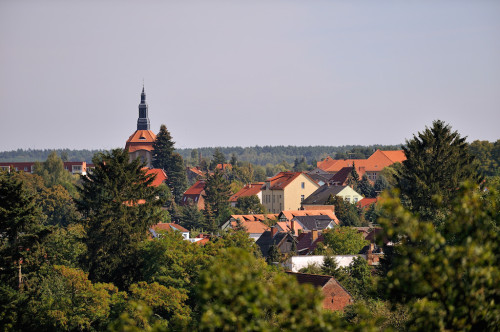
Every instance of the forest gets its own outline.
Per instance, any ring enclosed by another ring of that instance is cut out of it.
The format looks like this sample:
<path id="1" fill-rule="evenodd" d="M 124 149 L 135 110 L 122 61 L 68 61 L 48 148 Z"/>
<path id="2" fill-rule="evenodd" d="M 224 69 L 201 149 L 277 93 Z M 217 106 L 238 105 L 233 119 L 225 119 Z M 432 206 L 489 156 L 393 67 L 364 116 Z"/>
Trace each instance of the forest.
<path id="1" fill-rule="evenodd" d="M 166 184 L 155 187 L 138 159 L 130 162 L 126 150 L 99 151 L 91 157 L 96 169 L 86 176 L 72 175 L 64 169 L 62 152 L 49 152 L 45 160 L 37 165 L 33 174 L 21 172 L 0 172 L 0 326 L 3 331 L 376 331 L 496 331 L 500 325 L 500 277 L 499 204 L 498 143 L 480 142 L 470 144 L 447 124 L 437 121 L 414 136 L 402 147 L 408 160 L 384 172 L 385 184 L 378 204 L 363 214 L 352 204 L 331 198 L 341 224 L 336 231 L 325 233 L 325 245 L 317 249 L 326 257 L 322 265 L 308 267 L 304 272 L 334 276 L 352 295 L 356 301 L 342 312 L 322 310 L 320 289 L 298 284 L 279 264 L 288 258 L 276 252 L 266 260 L 243 228 L 223 232 L 220 227 L 231 213 L 265 212 L 258 201 L 239 201 L 235 209 L 229 205 L 228 198 L 244 183 L 255 180 L 255 170 L 262 166 L 243 161 L 235 151 L 228 159 L 224 149 L 214 149 L 210 159 L 193 152 L 183 159 L 166 127 L 162 126 L 153 147 L 153 166 L 164 170 L 168 177 Z M 365 244 L 350 227 L 362 223 L 376 224 L 382 229 L 376 243 L 385 250 L 379 266 L 369 266 L 364 259 L 356 259 L 348 267 L 340 268 L 332 255 L 355 253 Z M 189 184 L 184 167 L 188 164 L 214 170 L 206 179 L 206 208 L 200 211 L 193 205 L 180 206 L 180 197 Z M 160 222 L 176 221 L 196 234 L 204 233 L 210 239 L 206 245 L 191 243 L 175 232 L 165 232 L 154 238 L 149 229 Z M 301 154 L 279 166 L 295 168 L 312 167 Z M 227 173 L 218 171 L 214 166 L 228 160 L 234 167 Z M 353 175 L 353 186 L 365 187 L 367 183 Z M 366 195 L 373 195 L 373 190 L 366 186 Z"/>

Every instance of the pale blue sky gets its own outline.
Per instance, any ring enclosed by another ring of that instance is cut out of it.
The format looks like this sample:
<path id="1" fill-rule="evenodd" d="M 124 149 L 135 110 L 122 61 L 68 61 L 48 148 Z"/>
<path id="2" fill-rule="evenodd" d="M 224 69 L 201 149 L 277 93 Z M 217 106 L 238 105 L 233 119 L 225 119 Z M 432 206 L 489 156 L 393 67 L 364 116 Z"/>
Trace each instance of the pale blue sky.
<path id="1" fill-rule="evenodd" d="M 470 140 L 483 139 L 493 141 L 500 137 L 500 1 L 127 1 L 2 1 L 0 8 L 0 151 L 22 148 L 120 148 L 135 130 L 143 78 L 145 82 L 152 131 L 157 132 L 162 122 L 168 126 L 179 148 L 205 146 L 399 144 L 436 119 L 444 120 Z"/>

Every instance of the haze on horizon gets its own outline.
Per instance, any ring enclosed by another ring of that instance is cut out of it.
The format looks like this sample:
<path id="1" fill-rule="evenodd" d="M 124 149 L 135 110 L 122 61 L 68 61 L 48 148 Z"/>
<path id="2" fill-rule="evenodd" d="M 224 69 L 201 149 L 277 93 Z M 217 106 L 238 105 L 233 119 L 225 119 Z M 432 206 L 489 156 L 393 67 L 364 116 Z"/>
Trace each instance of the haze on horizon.
<path id="1" fill-rule="evenodd" d="M 470 141 L 478 139 L 493 141 L 499 139 L 500 107 L 500 1 L 375 1 L 237 1 L 112 1 L 100 2 L 54 1 L 6 1 L 0 3 L 0 151 L 31 148 L 107 149 L 124 146 L 127 138 L 135 131 L 142 83 L 144 79 L 152 131 L 157 132 L 161 124 L 166 124 L 178 148 L 203 147 L 207 146 L 400 144 L 436 119 L 444 120 Z"/>

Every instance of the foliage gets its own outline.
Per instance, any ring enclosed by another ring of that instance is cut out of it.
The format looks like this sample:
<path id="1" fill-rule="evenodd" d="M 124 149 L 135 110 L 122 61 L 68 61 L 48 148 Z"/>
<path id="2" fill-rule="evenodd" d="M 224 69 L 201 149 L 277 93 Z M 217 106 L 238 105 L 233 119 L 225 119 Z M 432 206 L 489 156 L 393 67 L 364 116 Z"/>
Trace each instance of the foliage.
<path id="1" fill-rule="evenodd" d="M 206 180 L 205 191 L 205 204 L 210 206 L 213 214 L 219 223 L 222 219 L 224 212 L 229 209 L 229 199 L 232 194 L 230 190 L 230 185 L 229 181 L 225 178 L 223 172 L 216 169 L 212 175 L 208 175 Z"/>
<path id="2" fill-rule="evenodd" d="M 497 192 L 491 191 L 485 197 L 473 186 L 469 184 L 462 187 L 446 205 L 452 211 L 443 226 L 438 230 L 432 222 L 419 220 L 416 216 L 404 209 L 396 193 L 384 196 L 384 206 L 387 216 L 379 219 L 384 231 L 383 235 L 395 244 L 386 284 L 381 282 L 381 289 L 394 301 L 408 304 L 410 315 L 407 327 L 413 330 L 490 330 L 497 329 L 500 323 L 499 287 L 500 279 L 499 258 L 500 251 L 498 233 L 494 228 L 500 220 Z M 438 206 L 445 203 L 441 201 Z"/>
<path id="3" fill-rule="evenodd" d="M 137 269 L 137 260 L 134 256 L 139 242 L 147 238 L 149 227 L 163 220 L 162 201 L 157 198 L 157 190 L 151 185 L 153 178 L 145 174 L 142 163 L 137 158 L 129 163 L 128 153 L 120 149 L 116 149 L 108 153 L 97 156 L 93 160 L 95 167 L 92 173 L 82 177 L 82 185 L 79 189 L 81 198 L 77 200 L 78 209 L 84 216 L 84 225 L 87 236 L 85 240 L 88 250 L 86 258 L 90 279 L 94 281 L 112 282 L 120 288 L 131 284 L 136 280 L 134 274 Z"/>
<path id="4" fill-rule="evenodd" d="M 153 167 L 163 169 L 167 176 L 167 184 L 169 187 L 176 203 L 180 202 L 182 198 L 182 195 L 187 188 L 187 177 L 184 165 L 183 158 L 179 154 L 175 152 L 174 143 L 172 137 L 166 126 L 162 124 L 159 132 L 153 145 L 153 150 L 152 154 L 153 158 L 152 163 Z"/>
<path id="5" fill-rule="evenodd" d="M 43 219 L 41 210 L 37 205 L 33 194 L 17 179 L 10 174 L 0 172 L 0 279 L 1 283 L 12 288 L 21 288 L 24 280 L 31 274 L 37 271 L 44 262 L 44 250 L 42 244 L 46 236 L 50 233 L 50 229 L 42 225 Z M 21 277 L 22 272 L 23 281 Z"/>
<path id="6" fill-rule="evenodd" d="M 390 189 L 391 187 L 390 183 L 388 182 L 386 178 L 383 174 L 379 174 L 374 184 L 374 191 L 379 194 L 385 190 Z"/>
<path id="7" fill-rule="evenodd" d="M 350 226 L 359 227 L 364 225 L 364 221 L 360 218 L 358 209 L 355 203 L 351 203 L 347 202 L 340 196 L 336 196 L 330 195 L 326 203 L 328 205 L 334 205 L 335 209 L 335 214 L 339 220 L 341 226 Z"/>
<path id="8" fill-rule="evenodd" d="M 341 278 L 341 282 L 344 287 L 348 289 L 351 294 L 357 299 L 368 298 L 374 290 L 374 280 L 372 276 L 371 270 L 367 262 L 364 258 L 358 256 L 354 258 L 350 265 L 345 269 L 344 274 Z"/>
<path id="9" fill-rule="evenodd" d="M 212 160 L 210 164 L 210 168 L 211 170 L 215 170 L 217 166 L 217 165 L 221 164 L 222 165 L 226 163 L 226 158 L 224 154 L 224 153 L 221 152 L 220 149 L 216 148 L 213 154 Z"/>
<path id="10" fill-rule="evenodd" d="M 359 193 L 365 197 L 369 198 L 373 198 L 377 196 L 376 195 L 375 189 L 370 182 L 365 174 L 359 182 L 357 186 L 357 191 L 359 191 Z"/>
<path id="11" fill-rule="evenodd" d="M 205 224 L 204 214 L 199 210 L 195 204 L 190 203 L 186 205 L 179 207 L 178 222 L 180 225 L 190 230 L 194 228 L 203 228 Z"/>
<path id="12" fill-rule="evenodd" d="M 339 255 L 351 255 L 358 254 L 362 248 L 366 246 L 369 242 L 364 239 L 363 235 L 354 228 L 350 227 L 337 227 L 335 228 L 326 230 L 323 232 L 324 240 L 324 244 L 331 250 L 332 254 Z"/>
<path id="13" fill-rule="evenodd" d="M 446 208 L 455 195 L 462 181 L 470 180 L 480 184 L 481 180 L 474 159 L 469 153 L 465 140 L 456 131 L 452 132 L 450 126 L 438 120 L 433 122 L 433 126 L 414 136 L 411 140 L 407 140 L 403 149 L 407 159 L 403 163 L 402 171 L 397 174 L 397 186 L 400 190 L 405 206 L 414 212 L 420 213 L 425 220 L 434 219 L 436 224 L 445 218 L 441 213 L 446 214 Z M 438 211 L 436 202 L 432 199 L 435 195 L 441 197 L 443 204 L 439 205 L 442 209 Z"/>
<path id="14" fill-rule="evenodd" d="M 472 142 L 469 146 L 469 150 L 471 155 L 475 156 L 477 161 L 478 161 L 479 169 L 483 175 L 487 176 L 491 176 L 500 175 L 500 139 L 494 142 L 482 141 L 477 140 Z"/>
<path id="15" fill-rule="evenodd" d="M 351 186 L 356 192 L 358 189 L 358 185 L 360 180 L 359 175 L 356 170 L 356 167 L 354 161 L 350 172 L 347 179 L 347 185 Z"/>
<path id="16" fill-rule="evenodd" d="M 223 251 L 211 261 L 209 268 L 202 272 L 198 294 L 201 307 L 200 331 L 266 331 L 293 330 L 297 331 L 309 329 L 316 331 L 331 330 L 335 320 L 331 315 L 321 309 L 321 297 L 318 291 L 309 285 L 299 285 L 293 278 L 275 270 L 269 266 L 261 259 L 257 259 L 243 250 L 232 248 Z"/>
<path id="17" fill-rule="evenodd" d="M 54 265 L 63 265 L 67 267 L 71 267 L 78 268 L 81 260 L 85 255 L 87 249 L 83 241 L 85 237 L 85 232 L 82 224 L 72 224 L 66 227 L 55 227 L 52 233 L 48 235 L 44 242 L 44 248 L 46 253 L 46 257 L 49 262 Z"/>
<path id="18" fill-rule="evenodd" d="M 92 284 L 86 273 L 80 270 L 63 266 L 54 266 L 45 276 L 28 305 L 27 311 L 33 315 L 33 321 L 37 322 L 37 330 L 81 330 L 102 330 L 107 324 L 108 317 L 115 300 L 124 294 L 118 294 L 118 289 L 111 284 L 104 284 L 100 283 Z"/>
<path id="19" fill-rule="evenodd" d="M 43 179 L 46 187 L 52 187 L 56 185 L 62 185 L 74 198 L 77 194 L 74 184 L 77 180 L 64 168 L 64 164 L 61 158 L 59 158 L 57 154 L 54 150 L 48 156 L 46 161 L 42 163 L 35 163 L 34 168 L 34 174 L 41 176 Z"/>
<path id="20" fill-rule="evenodd" d="M 236 208 L 238 208 L 242 213 L 240 214 L 265 214 L 266 210 L 264 206 L 260 203 L 260 200 L 257 195 L 254 195 L 250 196 L 246 196 L 240 197 L 237 199 Z"/>

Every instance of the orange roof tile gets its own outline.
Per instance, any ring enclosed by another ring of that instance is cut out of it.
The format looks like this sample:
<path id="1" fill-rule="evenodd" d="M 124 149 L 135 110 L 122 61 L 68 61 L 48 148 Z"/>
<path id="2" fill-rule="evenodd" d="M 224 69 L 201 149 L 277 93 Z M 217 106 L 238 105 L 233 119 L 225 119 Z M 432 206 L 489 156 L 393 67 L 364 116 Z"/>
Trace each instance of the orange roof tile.
<path id="1" fill-rule="evenodd" d="M 247 215 L 231 215 L 231 219 L 235 219 L 233 220 L 239 219 L 242 221 L 263 221 L 266 219 L 276 219 L 278 216 L 278 214 L 251 214 Z"/>
<path id="2" fill-rule="evenodd" d="M 147 169 L 146 174 L 147 175 L 153 175 L 156 177 L 155 178 L 152 183 L 151 186 L 158 187 L 158 186 L 166 181 L 167 177 L 163 169 L 156 169 L 152 168 L 154 169 Z"/>
<path id="3" fill-rule="evenodd" d="M 278 174 L 271 178 L 266 180 L 266 182 L 270 182 L 270 189 L 273 190 L 279 190 L 283 189 L 294 180 L 303 173 L 306 177 L 308 175 L 301 172 L 279 172 Z"/>
<path id="4" fill-rule="evenodd" d="M 184 195 L 200 195 L 204 191 L 205 185 L 205 181 L 203 180 L 199 180 L 184 192 Z"/>
<path id="5" fill-rule="evenodd" d="M 152 229 L 156 231 L 161 230 L 169 231 L 173 229 L 175 229 L 182 232 L 189 232 L 188 230 L 181 226 L 177 224 L 173 223 L 160 223 L 155 225 L 154 226 L 153 224 Z"/>
<path id="6" fill-rule="evenodd" d="M 299 216 L 310 216 L 325 215 L 329 217 L 334 220 L 337 225 L 340 223 L 334 212 L 331 210 L 285 210 L 280 213 L 278 217 L 280 220 L 283 216 L 284 217 L 289 221 L 291 221 L 294 217 Z"/>
<path id="7" fill-rule="evenodd" d="M 283 231 L 287 232 L 292 230 L 291 223 L 291 221 L 281 221 L 283 222 L 278 221 L 277 223 Z M 295 222 L 294 227 L 294 235 L 297 236 L 299 235 L 299 230 L 301 230 L 303 229 L 301 225 L 297 222 Z"/>
<path id="8" fill-rule="evenodd" d="M 385 151 L 377 150 L 367 159 L 351 159 L 337 160 L 329 159 L 322 162 L 318 162 L 318 167 L 328 172 L 339 172 L 342 168 L 347 167 L 352 167 L 354 163 L 357 168 L 365 169 L 363 171 L 381 171 L 385 167 L 389 166 L 396 162 L 401 162 L 406 160 L 403 150 L 391 151 Z"/>
<path id="9" fill-rule="evenodd" d="M 377 202 L 377 198 L 362 198 L 357 204 L 358 207 L 363 208 L 364 208 L 373 204 Z"/>
<path id="10" fill-rule="evenodd" d="M 242 226 L 245 228 L 248 233 L 259 234 L 261 234 L 267 230 L 269 230 L 269 227 L 263 223 L 259 221 L 241 221 Z M 231 221 L 231 226 L 233 229 L 237 227 L 237 221 Z"/>
<path id="11" fill-rule="evenodd" d="M 232 202 L 236 202 L 239 197 L 249 196 L 256 195 L 261 192 L 261 188 L 264 184 L 264 182 L 255 182 L 257 183 L 253 183 L 245 185 L 242 189 L 235 194 L 230 197 L 229 201 Z"/>
<path id="12" fill-rule="evenodd" d="M 232 169 L 232 165 L 230 164 L 218 164 L 217 163 L 216 168 L 220 170 L 228 169 Z"/>

